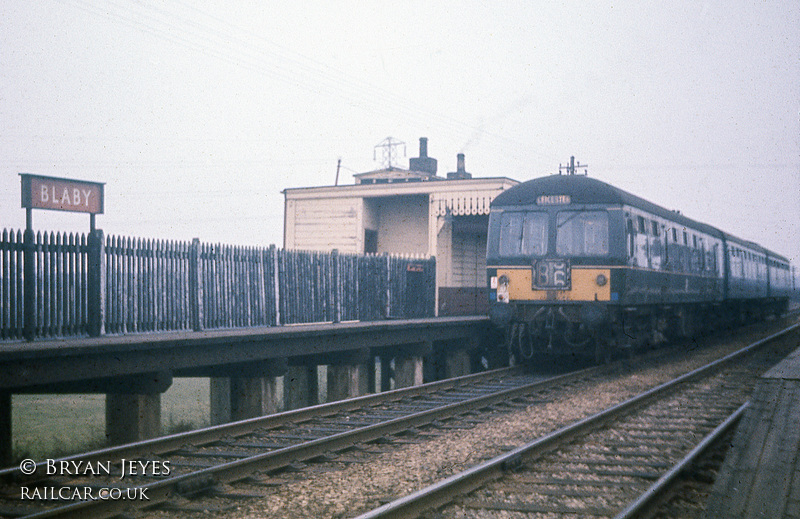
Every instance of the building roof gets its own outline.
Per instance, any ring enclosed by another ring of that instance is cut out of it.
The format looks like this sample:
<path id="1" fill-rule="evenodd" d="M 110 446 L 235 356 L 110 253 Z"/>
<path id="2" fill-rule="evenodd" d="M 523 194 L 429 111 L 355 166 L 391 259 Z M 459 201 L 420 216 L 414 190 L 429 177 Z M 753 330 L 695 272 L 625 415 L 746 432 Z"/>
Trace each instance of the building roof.
<path id="1" fill-rule="evenodd" d="M 357 184 L 382 183 L 408 182 L 423 181 L 428 181 L 443 180 L 442 178 L 424 171 L 406 170 L 401 168 L 391 167 L 390 168 L 361 173 L 353 175 L 357 180 Z"/>
<path id="2" fill-rule="evenodd" d="M 416 195 L 429 195 L 434 215 L 439 216 L 447 214 L 462 215 L 489 214 L 491 201 L 498 195 L 518 184 L 518 181 L 505 177 L 480 178 L 415 182 L 403 182 L 296 188 L 289 188 L 282 191 L 286 200 L 297 199 L 332 198 L 377 198 Z"/>

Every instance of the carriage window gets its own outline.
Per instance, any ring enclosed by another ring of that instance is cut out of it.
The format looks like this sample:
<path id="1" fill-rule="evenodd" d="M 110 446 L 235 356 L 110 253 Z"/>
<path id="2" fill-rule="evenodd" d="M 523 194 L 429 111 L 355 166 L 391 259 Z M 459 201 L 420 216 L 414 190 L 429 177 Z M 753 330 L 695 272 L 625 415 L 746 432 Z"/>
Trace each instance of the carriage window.
<path id="1" fill-rule="evenodd" d="M 633 222 L 630 218 L 627 221 L 627 238 L 629 250 L 629 257 L 633 258 L 635 254 L 635 242 L 634 235 L 635 235 Z"/>
<path id="2" fill-rule="evenodd" d="M 698 241 L 700 241 L 700 249 L 702 249 L 702 252 L 700 258 L 700 269 L 702 270 L 706 270 L 706 252 L 704 243 L 702 239 L 702 238 Z"/>
<path id="3" fill-rule="evenodd" d="M 505 212 L 501 214 L 500 231 L 500 246 L 499 255 L 504 256 L 542 256 L 547 252 L 548 230 L 548 214 L 543 212 Z"/>
<path id="4" fill-rule="evenodd" d="M 590 211 L 586 212 L 570 211 L 562 211 L 557 214 L 557 228 L 556 251 L 558 255 L 575 256 L 596 256 L 608 254 L 608 213 L 601 211 Z"/>

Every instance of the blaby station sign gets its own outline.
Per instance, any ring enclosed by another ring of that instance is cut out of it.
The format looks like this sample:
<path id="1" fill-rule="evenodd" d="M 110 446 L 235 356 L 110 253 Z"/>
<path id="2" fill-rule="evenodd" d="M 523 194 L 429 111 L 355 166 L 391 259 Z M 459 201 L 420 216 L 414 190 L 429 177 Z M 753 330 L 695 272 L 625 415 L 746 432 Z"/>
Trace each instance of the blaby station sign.
<path id="1" fill-rule="evenodd" d="M 21 193 L 22 208 L 33 209 L 43 209 L 86 213 L 93 214 L 102 214 L 104 210 L 104 184 L 63 178 L 50 177 L 21 173 L 22 188 Z"/>

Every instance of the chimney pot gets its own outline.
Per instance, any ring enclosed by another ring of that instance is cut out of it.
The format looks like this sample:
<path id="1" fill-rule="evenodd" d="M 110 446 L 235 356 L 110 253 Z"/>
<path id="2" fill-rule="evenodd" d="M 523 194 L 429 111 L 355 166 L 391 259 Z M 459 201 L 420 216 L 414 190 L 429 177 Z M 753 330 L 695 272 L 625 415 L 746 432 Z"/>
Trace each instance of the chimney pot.
<path id="1" fill-rule="evenodd" d="M 463 153 L 459 153 L 458 155 L 457 153 L 457 172 L 460 173 L 464 173 L 465 171 L 465 156 Z"/>
<path id="2" fill-rule="evenodd" d="M 427 157 L 427 143 L 428 139 L 426 137 L 422 137 L 418 140 L 420 141 L 420 146 L 419 157 L 422 158 Z"/>

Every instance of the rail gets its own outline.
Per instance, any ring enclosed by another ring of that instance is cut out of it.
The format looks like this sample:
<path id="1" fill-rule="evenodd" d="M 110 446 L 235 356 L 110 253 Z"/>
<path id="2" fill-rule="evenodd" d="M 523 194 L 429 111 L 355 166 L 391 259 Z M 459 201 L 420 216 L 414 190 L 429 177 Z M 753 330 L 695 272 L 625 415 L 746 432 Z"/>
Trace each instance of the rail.
<path id="1" fill-rule="evenodd" d="M 337 433 L 260 453 L 131 488 L 146 489 L 148 501 L 136 503 L 105 500 L 83 501 L 19 516 L 28 517 L 109 517 L 135 506 L 150 507 L 171 499 L 176 495 L 191 495 L 209 490 L 217 486 L 250 476 L 256 471 L 269 471 L 395 434 L 443 419 L 504 402 L 536 391 L 542 387 L 560 383 L 564 384 L 605 369 L 598 366 L 541 380 L 518 375 L 518 368 L 507 368 L 318 406 L 170 436 L 63 458 L 55 462 L 93 463 L 108 460 L 148 458 L 185 450 L 191 457 L 191 450 L 198 446 L 238 437 L 291 423 L 308 424 L 311 419 L 346 413 L 350 418 L 353 411 L 369 409 L 378 416 L 373 423 Z M 419 397 L 432 398 L 431 403 L 422 402 L 400 416 L 388 419 L 384 417 L 388 410 L 374 408 L 378 404 L 410 400 Z M 19 467 L 0 470 L 0 480 L 18 483 L 25 480 Z M 459 393 L 449 397 L 441 392 L 459 388 Z M 45 473 L 46 463 L 40 463 L 34 472 Z"/>
<path id="2" fill-rule="evenodd" d="M 358 516 L 357 519 L 379 519 L 416 517 L 423 512 L 450 503 L 455 496 L 467 494 L 488 482 L 499 478 L 507 471 L 521 465 L 525 459 L 530 459 L 548 452 L 567 441 L 604 425 L 622 413 L 646 404 L 686 383 L 718 370 L 726 365 L 799 328 L 800 324 L 796 324 L 756 342 L 742 349 L 649 390 L 637 396 L 544 436 L 520 447 L 418 491 Z"/>

